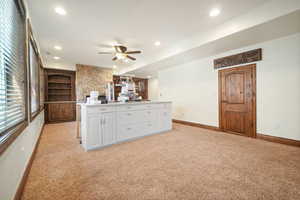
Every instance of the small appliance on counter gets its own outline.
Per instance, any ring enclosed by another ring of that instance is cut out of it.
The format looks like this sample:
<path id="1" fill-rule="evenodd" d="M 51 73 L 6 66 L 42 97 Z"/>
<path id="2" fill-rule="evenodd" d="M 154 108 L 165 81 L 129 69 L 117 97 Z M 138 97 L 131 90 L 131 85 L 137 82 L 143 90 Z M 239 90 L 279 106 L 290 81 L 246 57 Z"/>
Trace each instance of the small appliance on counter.
<path id="1" fill-rule="evenodd" d="M 97 91 L 92 91 L 91 90 L 90 95 L 91 96 L 87 97 L 87 102 L 85 103 L 90 104 L 101 104 L 101 100 L 98 100 L 99 92 Z"/>
<path id="2" fill-rule="evenodd" d="M 99 97 L 98 95 L 98 100 L 102 101 L 101 102 L 101 104 L 107 104 L 108 102 L 107 97 L 104 95 L 100 95 Z"/>

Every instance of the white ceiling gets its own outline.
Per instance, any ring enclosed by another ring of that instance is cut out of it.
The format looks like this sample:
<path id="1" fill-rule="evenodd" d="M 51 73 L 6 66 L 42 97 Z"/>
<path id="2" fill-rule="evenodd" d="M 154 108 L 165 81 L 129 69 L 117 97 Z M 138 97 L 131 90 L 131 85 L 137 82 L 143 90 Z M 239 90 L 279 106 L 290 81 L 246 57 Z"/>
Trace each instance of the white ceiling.
<path id="1" fill-rule="evenodd" d="M 129 71 L 129 73 L 133 74 L 139 77 L 148 77 L 146 76 L 156 77 L 158 71 L 164 69 L 186 63 L 196 60 L 218 55 L 222 57 L 220 54 L 226 52 L 237 49 L 246 47 L 252 49 L 251 45 L 252 45 L 271 40 L 298 33 L 300 32 L 300 10 L 291 13 L 277 18 L 242 31 L 240 31 L 202 45 L 177 54 L 158 61 Z M 213 63 L 211 63 L 211 68 L 213 68 Z"/>
<path id="2" fill-rule="evenodd" d="M 140 55 L 136 55 L 137 61 L 126 64 L 116 63 L 121 70 L 127 67 L 141 66 L 145 63 L 151 63 L 153 58 L 161 57 L 169 48 L 199 33 L 200 34 L 214 28 L 267 3 L 270 0 L 160 0 L 90 0 L 86 1 L 80 0 L 27 0 L 29 11 L 34 32 L 39 44 L 46 67 L 74 69 L 76 63 L 86 64 L 104 67 L 112 67 L 115 63 L 111 59 L 112 55 L 97 55 L 98 51 L 110 50 L 109 45 L 121 43 L 129 47 L 129 50 L 141 50 L 144 52 Z M 213 18 L 209 17 L 209 11 L 216 7 L 222 10 L 220 16 Z M 67 12 L 66 16 L 57 15 L 53 9 L 58 6 L 64 7 Z M 63 50 L 59 51 L 54 50 L 54 45 L 59 45 L 63 47 Z M 159 47 L 154 46 L 154 42 L 158 40 L 163 44 Z M 54 60 L 52 56 L 58 56 L 62 58 L 58 61 Z M 51 55 L 45 53 L 50 51 Z"/>

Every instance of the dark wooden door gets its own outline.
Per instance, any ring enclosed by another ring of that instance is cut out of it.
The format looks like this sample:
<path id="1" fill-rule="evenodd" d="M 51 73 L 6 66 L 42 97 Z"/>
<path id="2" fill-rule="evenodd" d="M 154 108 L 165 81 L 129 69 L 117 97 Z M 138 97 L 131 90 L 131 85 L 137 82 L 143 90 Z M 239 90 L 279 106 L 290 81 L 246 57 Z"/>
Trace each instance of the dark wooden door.
<path id="1" fill-rule="evenodd" d="M 220 128 L 224 131 L 246 136 L 251 137 L 256 137 L 256 64 L 244 66 L 221 70 L 219 72 L 219 113 L 220 117 L 219 122 Z"/>

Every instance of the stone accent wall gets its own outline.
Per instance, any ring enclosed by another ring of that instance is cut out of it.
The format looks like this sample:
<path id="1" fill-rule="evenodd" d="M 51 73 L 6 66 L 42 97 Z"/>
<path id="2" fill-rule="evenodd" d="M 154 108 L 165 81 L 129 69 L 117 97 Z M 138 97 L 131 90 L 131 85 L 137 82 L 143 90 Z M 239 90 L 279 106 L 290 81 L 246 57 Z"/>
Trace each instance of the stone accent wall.
<path id="1" fill-rule="evenodd" d="M 105 84 L 113 81 L 113 73 L 112 69 L 103 68 L 99 67 L 85 65 L 77 64 L 76 67 L 76 100 L 79 101 L 85 100 L 86 95 L 90 95 L 90 91 L 99 91 L 100 96 L 105 94 Z"/>

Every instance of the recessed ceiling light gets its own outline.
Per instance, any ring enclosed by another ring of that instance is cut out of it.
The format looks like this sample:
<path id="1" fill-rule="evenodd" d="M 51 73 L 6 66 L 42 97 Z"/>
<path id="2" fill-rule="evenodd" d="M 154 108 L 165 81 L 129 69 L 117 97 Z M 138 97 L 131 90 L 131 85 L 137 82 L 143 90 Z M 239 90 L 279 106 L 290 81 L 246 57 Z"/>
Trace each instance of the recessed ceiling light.
<path id="1" fill-rule="evenodd" d="M 62 47 L 57 45 L 53 47 L 55 48 L 54 49 L 58 50 L 62 50 Z"/>
<path id="2" fill-rule="evenodd" d="M 54 56 L 53 59 L 58 60 L 61 58 L 57 56 Z"/>
<path id="3" fill-rule="evenodd" d="M 113 65 L 113 69 L 116 69 L 118 67 L 115 65 Z"/>
<path id="4" fill-rule="evenodd" d="M 150 74 L 149 76 L 147 76 L 148 79 L 152 79 L 151 78 Z"/>
<path id="5" fill-rule="evenodd" d="M 160 46 L 161 45 L 160 41 L 156 41 L 154 44 L 156 45 L 154 46 Z"/>
<path id="6" fill-rule="evenodd" d="M 209 14 L 211 17 L 215 17 L 219 15 L 221 11 L 219 11 L 221 10 L 217 8 L 213 8 L 210 12 Z"/>
<path id="7" fill-rule="evenodd" d="M 56 13 L 60 15 L 66 15 L 66 11 L 61 7 L 56 7 L 55 10 Z"/>

